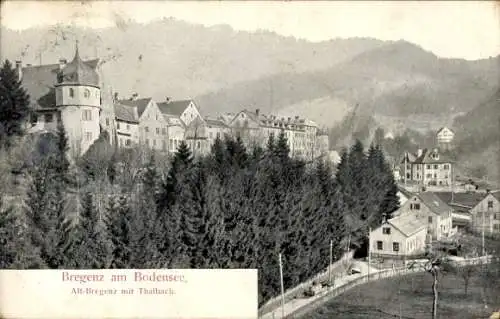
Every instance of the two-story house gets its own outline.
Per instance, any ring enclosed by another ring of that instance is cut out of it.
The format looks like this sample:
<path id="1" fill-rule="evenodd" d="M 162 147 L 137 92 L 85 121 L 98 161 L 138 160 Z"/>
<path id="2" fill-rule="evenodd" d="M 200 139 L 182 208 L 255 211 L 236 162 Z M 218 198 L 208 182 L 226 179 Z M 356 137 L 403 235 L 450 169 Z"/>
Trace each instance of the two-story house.
<path id="1" fill-rule="evenodd" d="M 202 143 L 206 144 L 206 138 L 200 134 L 204 130 L 199 128 L 205 124 L 197 106 L 193 100 L 181 100 L 173 101 L 166 97 L 166 100 L 157 104 L 160 111 L 167 122 L 167 129 L 169 137 L 169 153 L 175 153 L 182 140 L 186 142 L 193 152 L 197 151 L 196 147 L 199 145 L 198 153 L 201 153 Z"/>
<path id="2" fill-rule="evenodd" d="M 439 147 L 443 149 L 450 149 L 452 145 L 452 144 L 455 134 L 452 130 L 446 127 L 442 127 L 437 131 L 436 136 L 436 141 Z"/>
<path id="3" fill-rule="evenodd" d="M 137 98 L 136 93 L 130 99 L 124 100 L 120 100 L 119 104 L 135 108 L 137 111 L 139 123 L 139 144 L 152 150 L 164 152 L 168 152 L 168 145 L 167 122 L 155 101 L 151 98 Z"/>
<path id="4" fill-rule="evenodd" d="M 431 192 L 423 192 L 421 193 L 415 194 L 408 199 L 398 210 L 393 213 L 393 216 L 398 216 L 411 215 L 426 222 L 427 224 L 428 232 L 434 240 L 440 240 L 453 234 L 457 230 L 452 228 L 452 208 L 440 199 L 438 196 Z"/>
<path id="5" fill-rule="evenodd" d="M 123 105 L 115 101 L 114 106 L 114 110 L 116 130 L 116 138 L 119 148 L 129 148 L 136 147 L 139 143 L 139 116 L 137 110 L 137 108 Z"/>
<path id="6" fill-rule="evenodd" d="M 472 217 L 471 210 L 484 198 L 484 194 L 476 192 L 434 192 L 439 197 L 445 202 L 453 209 L 452 216 L 452 223 L 453 227 L 457 227 L 458 229 L 462 229 L 471 223 Z"/>
<path id="7" fill-rule="evenodd" d="M 471 221 L 472 229 L 477 232 L 481 232 L 490 233 L 500 234 L 500 191 L 496 191 L 494 192 L 490 192 L 485 195 L 484 198 L 471 209 Z"/>
<path id="8" fill-rule="evenodd" d="M 381 226 L 369 233 L 369 249 L 373 257 L 404 257 L 421 254 L 425 252 L 427 236 L 427 226 L 425 221 L 411 214 L 397 216 L 383 222 Z"/>
<path id="9" fill-rule="evenodd" d="M 448 186 L 452 184 L 453 165 L 453 161 L 447 156 L 441 152 L 437 147 L 433 149 L 418 149 L 417 154 L 405 153 L 400 163 L 400 172 L 402 172 L 403 178 L 406 182 L 410 181 L 421 185 L 430 186 Z"/>

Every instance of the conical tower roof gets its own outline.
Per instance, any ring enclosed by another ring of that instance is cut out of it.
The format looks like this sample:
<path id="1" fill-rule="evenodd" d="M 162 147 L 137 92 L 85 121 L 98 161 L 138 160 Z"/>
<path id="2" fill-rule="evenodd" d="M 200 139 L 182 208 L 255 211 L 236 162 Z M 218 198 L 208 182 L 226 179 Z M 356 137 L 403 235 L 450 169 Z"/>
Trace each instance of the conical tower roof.
<path id="1" fill-rule="evenodd" d="M 64 84 L 68 83 L 75 84 L 94 86 L 99 87 L 99 76 L 96 71 L 82 60 L 79 55 L 78 46 L 78 40 L 76 43 L 75 54 L 74 59 L 63 68 L 60 73 L 59 79 L 59 83 Z"/>

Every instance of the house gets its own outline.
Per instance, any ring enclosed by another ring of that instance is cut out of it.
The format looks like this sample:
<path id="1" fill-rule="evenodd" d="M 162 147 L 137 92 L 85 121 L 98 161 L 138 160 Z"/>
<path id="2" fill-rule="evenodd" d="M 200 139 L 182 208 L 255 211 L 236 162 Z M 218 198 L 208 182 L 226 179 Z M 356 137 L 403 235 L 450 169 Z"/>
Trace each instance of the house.
<path id="1" fill-rule="evenodd" d="M 185 125 L 189 125 L 194 119 L 203 119 L 199 111 L 199 109 L 193 100 L 189 99 L 185 100 L 180 100 L 172 101 L 168 96 L 164 102 L 159 102 L 158 106 L 163 114 L 167 114 L 169 115 L 178 117 Z"/>
<path id="2" fill-rule="evenodd" d="M 439 240 L 453 235 L 456 230 L 452 226 L 452 208 L 440 199 L 438 196 L 431 192 L 424 192 L 415 194 L 408 199 L 398 210 L 393 213 L 393 216 L 397 216 L 412 215 L 426 222 L 428 226 L 428 231 L 434 240 Z"/>
<path id="3" fill-rule="evenodd" d="M 500 234 L 500 191 L 493 192 L 488 192 L 479 203 L 476 204 L 471 210 L 471 225 L 473 230 L 477 232 L 483 232 L 493 234 Z"/>
<path id="4" fill-rule="evenodd" d="M 449 186 L 452 182 L 452 175 L 453 161 L 447 156 L 441 152 L 437 147 L 433 149 L 418 149 L 416 154 L 405 153 L 400 163 L 401 167 L 400 171 L 403 172 L 403 179 L 406 181 L 412 181 L 425 186 Z"/>
<path id="5" fill-rule="evenodd" d="M 167 129 L 169 141 L 168 144 L 168 149 L 170 154 L 175 153 L 182 141 L 185 141 L 186 126 L 179 117 L 172 115 L 167 114 L 163 114 L 164 117 L 167 123 Z"/>
<path id="6" fill-rule="evenodd" d="M 455 134 L 452 130 L 446 127 L 442 127 L 437 131 L 436 135 L 436 139 L 438 146 L 444 149 L 448 149 L 451 147 Z"/>
<path id="7" fill-rule="evenodd" d="M 137 110 L 137 108 L 123 105 L 115 101 L 114 105 L 114 109 L 116 128 L 116 137 L 119 148 L 131 148 L 137 146 L 139 143 L 139 116 Z"/>
<path id="8" fill-rule="evenodd" d="M 191 151 L 194 157 L 208 154 L 210 150 L 210 145 L 208 139 L 208 132 L 207 125 L 204 119 L 200 117 L 195 117 L 186 127 L 185 136 L 185 140 Z"/>
<path id="9" fill-rule="evenodd" d="M 452 216 L 452 227 L 456 227 L 461 230 L 471 223 L 471 210 L 484 198 L 484 194 L 473 192 L 434 192 L 438 197 L 446 203 L 453 209 Z"/>
<path id="10" fill-rule="evenodd" d="M 425 252 L 427 236 L 427 225 L 425 221 L 410 214 L 408 215 L 403 215 L 384 221 L 380 227 L 370 232 L 369 237 L 369 248 L 372 256 L 377 257 L 404 257 L 421 254 Z"/>
<path id="11" fill-rule="evenodd" d="M 213 144 L 217 138 L 222 139 L 220 140 L 224 139 L 225 135 L 230 134 L 230 129 L 229 127 L 223 120 L 219 119 L 213 119 L 205 118 L 205 121 L 207 129 L 207 134 L 208 140 L 210 145 L 214 145 Z"/>
<path id="12" fill-rule="evenodd" d="M 286 136 L 291 156 L 309 160 L 326 153 L 328 149 L 328 136 L 321 134 L 318 135 L 318 129 L 316 123 L 296 116 L 295 118 L 289 117 L 287 118 L 261 114 L 258 108 L 254 112 L 244 109 L 235 115 L 233 119 L 226 123 L 230 128 L 232 136 L 240 136 L 248 146 L 257 145 L 265 148 L 270 137 L 276 139 L 282 131 Z M 225 117 L 220 119 L 227 119 L 227 114 Z"/>
<path id="13" fill-rule="evenodd" d="M 120 100 L 118 102 L 119 104 L 133 108 L 136 110 L 138 116 L 139 126 L 139 144 L 143 145 L 152 150 L 164 152 L 168 152 L 168 146 L 167 123 L 162 113 L 156 103 L 152 98 L 138 98 L 136 93 L 130 99 Z"/>
<path id="14" fill-rule="evenodd" d="M 75 50 L 75 55 L 72 61 L 68 63 L 62 58 L 59 64 L 54 64 L 22 67 L 22 61 L 16 61 L 16 68 L 19 78 L 30 97 L 30 107 L 33 112 L 29 133 L 55 132 L 59 122 L 63 125 L 67 135 L 70 155 L 77 156 L 84 154 L 88 149 L 99 137 L 101 132 L 99 115 L 101 111 L 101 97 L 100 78 L 97 70 L 99 61 L 98 59 L 87 61 L 83 61 L 80 57 L 77 44 Z"/>

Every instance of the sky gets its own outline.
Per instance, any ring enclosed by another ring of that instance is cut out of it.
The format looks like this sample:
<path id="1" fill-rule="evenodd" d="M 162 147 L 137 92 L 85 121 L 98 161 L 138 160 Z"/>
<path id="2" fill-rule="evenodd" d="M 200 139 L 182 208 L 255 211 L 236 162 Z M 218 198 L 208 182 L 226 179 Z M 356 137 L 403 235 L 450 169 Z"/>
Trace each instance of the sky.
<path id="1" fill-rule="evenodd" d="M 335 38 L 368 37 L 384 40 L 398 40 L 403 39 L 417 44 L 441 57 L 463 58 L 470 60 L 486 58 L 500 54 L 500 3 L 484 1 L 434 1 L 430 2 L 392 1 L 388 2 L 370 1 L 331 1 L 327 2 L 277 1 L 203 1 L 66 1 L 11 1 L 2 1 L 1 13 L 1 25 L 17 30 L 60 23 L 95 28 L 114 27 L 121 21 L 130 19 L 144 24 L 165 17 L 173 17 L 177 19 L 208 26 L 227 24 L 236 30 L 253 31 L 260 29 L 270 30 L 282 35 L 314 41 L 321 41 Z"/>

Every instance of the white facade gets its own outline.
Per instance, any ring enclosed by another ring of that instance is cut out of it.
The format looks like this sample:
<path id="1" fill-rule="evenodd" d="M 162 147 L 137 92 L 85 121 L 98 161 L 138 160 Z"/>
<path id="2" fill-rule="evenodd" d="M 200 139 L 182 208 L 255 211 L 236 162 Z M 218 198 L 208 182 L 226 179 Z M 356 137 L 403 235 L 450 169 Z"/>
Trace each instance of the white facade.
<path id="1" fill-rule="evenodd" d="M 437 133 L 436 138 L 438 143 L 441 144 L 451 143 L 453 141 L 455 133 L 446 127 L 442 127 Z"/>
<path id="2" fill-rule="evenodd" d="M 478 232 L 493 233 L 500 234 L 500 200 L 499 202 L 500 193 L 498 192 L 487 194 L 483 200 L 482 200 L 474 207 L 470 211 L 472 216 L 471 220 L 473 229 Z"/>

